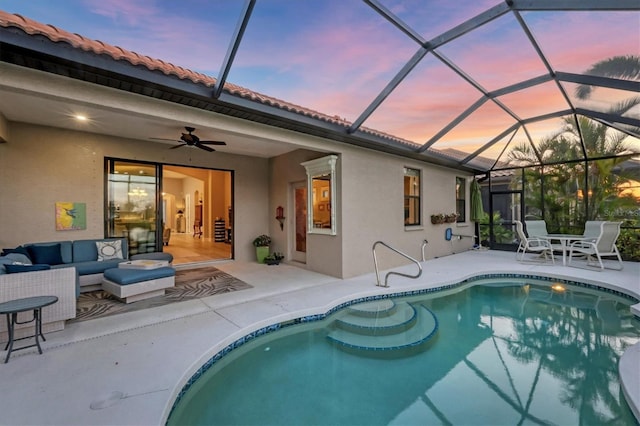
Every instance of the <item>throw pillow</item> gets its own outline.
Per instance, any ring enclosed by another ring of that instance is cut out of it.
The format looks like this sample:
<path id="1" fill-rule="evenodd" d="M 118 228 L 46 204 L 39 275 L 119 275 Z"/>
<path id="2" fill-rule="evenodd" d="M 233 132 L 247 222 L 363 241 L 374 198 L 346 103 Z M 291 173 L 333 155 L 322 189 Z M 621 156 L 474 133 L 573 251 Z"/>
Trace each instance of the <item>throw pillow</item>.
<path id="1" fill-rule="evenodd" d="M 26 255 L 19 253 L 17 253 L 13 252 L 15 253 L 10 253 L 5 256 L 1 257 L 0 258 L 1 259 L 5 259 L 12 260 L 12 262 L 4 262 L 7 263 L 13 263 L 30 265 L 32 262 L 30 258 Z"/>
<path id="2" fill-rule="evenodd" d="M 0 275 L 5 274 L 7 273 L 5 267 L 5 265 L 10 264 L 14 264 L 16 261 L 6 256 L 0 256 Z"/>
<path id="3" fill-rule="evenodd" d="M 30 259 L 30 255 L 28 250 L 27 248 L 22 246 L 19 246 L 15 248 L 6 248 L 2 250 L 2 256 L 5 256 L 12 253 L 18 253 L 24 255 Z"/>
<path id="4" fill-rule="evenodd" d="M 49 270 L 51 265 L 45 264 L 35 264 L 31 265 L 13 264 L 8 264 L 4 266 L 6 270 L 7 274 L 16 273 L 36 271 L 45 270 Z"/>
<path id="5" fill-rule="evenodd" d="M 98 253 L 98 261 L 101 261 L 113 259 L 123 259 L 122 246 L 122 240 L 114 240 L 112 241 L 106 241 L 96 242 L 97 249 Z"/>
<path id="6" fill-rule="evenodd" d="M 44 245 L 34 245 L 28 246 L 29 253 L 33 263 L 36 264 L 40 264 L 57 265 L 63 263 L 61 255 L 61 250 L 59 242 L 58 244 Z"/>

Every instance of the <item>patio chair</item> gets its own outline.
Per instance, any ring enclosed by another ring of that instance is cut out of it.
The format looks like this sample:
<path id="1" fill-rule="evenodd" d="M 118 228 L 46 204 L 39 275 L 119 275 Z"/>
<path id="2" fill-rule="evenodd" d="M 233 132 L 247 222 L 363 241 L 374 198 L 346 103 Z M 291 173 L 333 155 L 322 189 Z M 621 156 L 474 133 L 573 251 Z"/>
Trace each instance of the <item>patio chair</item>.
<path id="1" fill-rule="evenodd" d="M 583 234 L 583 236 L 587 238 L 591 238 L 595 240 L 600 234 L 601 230 L 601 224 L 605 222 L 606 221 L 586 221 L 585 224 L 585 228 Z"/>
<path id="2" fill-rule="evenodd" d="M 617 258 L 620 268 L 606 268 L 609 269 L 623 270 L 623 265 L 622 260 L 616 245 L 615 244 L 620 233 L 621 222 L 605 222 L 603 221 L 599 223 L 600 231 L 598 235 L 595 239 L 578 241 L 573 242 L 570 247 L 568 264 L 570 267 L 573 259 L 574 261 L 574 253 L 580 256 L 586 255 L 586 265 L 589 267 L 598 266 L 601 271 L 605 269 L 602 258 L 614 256 Z"/>
<path id="3" fill-rule="evenodd" d="M 545 220 L 525 220 L 526 233 L 531 237 L 547 237 L 548 233 Z"/>
<path id="4" fill-rule="evenodd" d="M 549 241 L 545 239 L 534 237 L 527 237 L 525 234 L 522 222 L 518 221 L 514 221 L 518 237 L 520 241 L 516 254 L 516 258 L 520 261 L 524 261 L 524 256 L 526 252 L 537 253 L 544 256 L 546 262 L 548 254 L 551 257 L 552 263 L 556 264 L 553 253 L 553 248 Z M 520 253 L 520 259 L 517 258 Z"/>
<path id="5" fill-rule="evenodd" d="M 546 238 L 549 234 L 544 220 L 525 220 L 526 233 L 531 237 L 539 237 L 547 239 L 551 244 L 553 251 L 563 253 L 564 247 L 562 243 L 552 238 Z"/>

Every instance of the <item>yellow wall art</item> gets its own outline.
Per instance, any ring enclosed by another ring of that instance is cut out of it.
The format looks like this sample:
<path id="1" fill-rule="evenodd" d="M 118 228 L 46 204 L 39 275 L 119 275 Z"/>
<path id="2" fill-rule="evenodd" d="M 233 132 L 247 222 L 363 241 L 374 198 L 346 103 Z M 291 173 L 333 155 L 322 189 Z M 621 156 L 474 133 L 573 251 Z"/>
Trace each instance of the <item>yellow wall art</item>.
<path id="1" fill-rule="evenodd" d="M 55 208 L 56 212 L 56 230 L 60 231 L 73 230 L 82 230 L 86 229 L 86 203 L 64 202 L 56 202 Z"/>

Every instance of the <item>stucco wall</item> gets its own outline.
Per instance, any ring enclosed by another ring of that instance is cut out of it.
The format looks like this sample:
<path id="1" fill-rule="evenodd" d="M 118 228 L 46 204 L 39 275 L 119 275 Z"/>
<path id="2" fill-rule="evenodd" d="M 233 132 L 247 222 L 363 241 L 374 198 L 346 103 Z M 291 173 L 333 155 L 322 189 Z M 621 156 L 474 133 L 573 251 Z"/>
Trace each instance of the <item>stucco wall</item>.
<path id="1" fill-rule="evenodd" d="M 418 260 L 422 258 L 421 245 L 425 238 L 429 241 L 425 252 L 427 259 L 451 254 L 452 250 L 461 251 L 470 247 L 473 243 L 472 238 L 454 242 L 454 246 L 443 238 L 446 227 L 452 227 L 454 233 L 472 234 L 473 230 L 470 223 L 458 224 L 433 225 L 430 221 L 430 214 L 455 212 L 455 177 L 464 175 L 453 170 L 365 150 L 348 150 L 341 155 L 342 191 L 341 197 L 342 205 L 343 261 L 343 277 L 349 277 L 374 271 L 372 248 L 375 241 L 382 241 Z M 404 167 L 421 170 L 422 186 L 421 226 L 406 228 L 404 224 L 404 196 L 403 189 Z M 377 252 L 378 264 L 381 270 L 409 263 L 406 259 L 379 245 Z"/>
<path id="2" fill-rule="evenodd" d="M 169 150 L 167 145 L 135 140 L 126 140 L 89 133 L 10 122 L 8 126 L 11 137 L 7 143 L 0 144 L 0 180 L 2 184 L 0 195 L 0 247 L 11 247 L 27 242 L 78 239 L 102 237 L 104 233 L 104 158 L 108 157 L 230 170 L 235 170 L 235 198 L 243 201 L 235 205 L 235 258 L 242 260 L 253 260 L 255 255 L 251 242 L 254 236 L 268 230 L 268 161 L 264 159 L 220 153 L 196 153 L 190 149 Z M 84 202 L 87 206 L 87 229 L 75 231 L 56 231 L 54 209 L 56 201 Z"/>
<path id="3" fill-rule="evenodd" d="M 329 154 L 320 152 L 301 149 L 287 154 L 272 158 L 270 162 L 271 175 L 270 190 L 270 231 L 273 242 L 272 251 L 285 252 L 293 246 L 294 220 L 292 188 L 292 184 L 300 182 L 306 183 L 307 177 L 305 168 L 300 164 L 306 161 L 322 157 Z M 314 271 L 338 277 L 342 277 L 342 235 L 339 231 L 336 236 L 315 234 L 307 234 L 307 246 L 306 267 Z M 284 229 L 280 230 L 279 222 L 274 219 L 277 206 L 284 206 L 286 219 Z"/>
<path id="4" fill-rule="evenodd" d="M 451 227 L 455 234 L 473 235 L 472 223 L 433 225 L 430 221 L 430 214 L 455 212 L 456 207 L 455 192 L 456 176 L 471 178 L 464 174 L 450 169 L 358 148 L 327 144 L 339 155 L 337 179 L 337 192 L 333 201 L 337 209 L 337 236 L 312 234 L 307 235 L 307 268 L 331 275 L 344 278 L 374 272 L 372 246 L 378 239 L 421 261 L 421 247 L 423 240 L 427 239 L 429 243 L 425 252 L 427 258 L 438 257 L 465 250 L 471 247 L 473 239 L 446 241 L 444 236 L 446 227 Z M 277 221 L 272 217 L 270 223 L 270 232 L 273 238 L 275 249 L 282 251 L 293 231 L 291 188 L 292 183 L 306 180 L 306 173 L 300 163 L 327 155 L 323 153 L 305 150 L 301 150 L 271 159 L 270 208 L 273 217 L 278 204 L 285 208 L 287 218 L 284 231 L 280 231 Z M 404 227 L 404 197 L 403 190 L 404 166 L 421 170 L 422 180 L 421 226 L 408 228 Z M 379 266 L 382 270 L 407 264 L 407 260 L 381 246 L 377 251 Z"/>

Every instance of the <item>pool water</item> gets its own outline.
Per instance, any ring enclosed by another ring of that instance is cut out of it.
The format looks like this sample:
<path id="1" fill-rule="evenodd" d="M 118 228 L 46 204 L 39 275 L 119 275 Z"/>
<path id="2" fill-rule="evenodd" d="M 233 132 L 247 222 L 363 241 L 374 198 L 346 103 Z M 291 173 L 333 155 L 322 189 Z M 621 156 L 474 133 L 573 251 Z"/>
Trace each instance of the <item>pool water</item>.
<path id="1" fill-rule="evenodd" d="M 602 424 L 631 425 L 636 423 L 621 391 L 617 368 L 619 358 L 626 348 L 640 340 L 640 321 L 629 312 L 631 300 L 612 294 L 569 285 L 553 290 L 550 282 L 498 280 L 451 291 L 447 294 L 433 293 L 393 300 L 397 304 L 407 304 L 418 310 L 427 308 L 437 319 L 437 332 L 424 343 L 403 349 L 370 351 L 343 347 L 326 337 L 336 329 L 336 320 L 345 317 L 348 308 L 316 322 L 291 326 L 256 339 L 233 351 L 216 363 L 191 386 L 175 407 L 168 421 L 169 425 L 397 425 L 467 424 L 490 425 L 541 424 Z"/>

